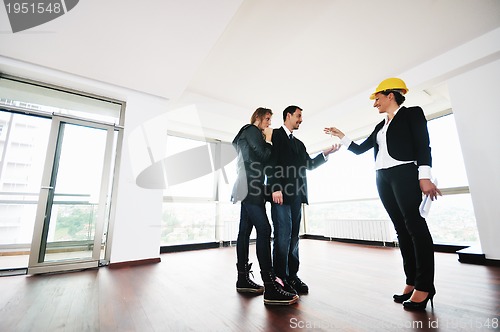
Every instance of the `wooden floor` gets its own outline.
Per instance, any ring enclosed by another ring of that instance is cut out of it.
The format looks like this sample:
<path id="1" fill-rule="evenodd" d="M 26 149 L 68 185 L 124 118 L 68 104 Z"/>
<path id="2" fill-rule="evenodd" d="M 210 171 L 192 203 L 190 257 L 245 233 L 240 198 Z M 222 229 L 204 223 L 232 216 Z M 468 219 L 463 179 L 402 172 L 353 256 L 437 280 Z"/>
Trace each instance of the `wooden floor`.
<path id="1" fill-rule="evenodd" d="M 161 254 L 162 263 L 116 269 L 105 267 L 95 270 L 40 276 L 14 276 L 0 278 L 0 331 L 285 331 L 305 330 L 322 331 L 499 331 L 500 301 L 500 268 L 459 263 L 456 254 L 436 253 L 436 286 L 435 309 L 419 313 L 408 312 L 392 301 L 393 293 L 401 291 L 404 281 L 399 250 L 395 248 L 386 248 L 313 240 L 301 240 L 301 268 L 299 275 L 310 287 L 310 294 L 302 296 L 297 304 L 290 306 L 264 306 L 262 296 L 244 296 L 235 291 L 235 247 L 165 254 Z M 260 282 L 254 244 L 251 249 L 256 279 Z"/>

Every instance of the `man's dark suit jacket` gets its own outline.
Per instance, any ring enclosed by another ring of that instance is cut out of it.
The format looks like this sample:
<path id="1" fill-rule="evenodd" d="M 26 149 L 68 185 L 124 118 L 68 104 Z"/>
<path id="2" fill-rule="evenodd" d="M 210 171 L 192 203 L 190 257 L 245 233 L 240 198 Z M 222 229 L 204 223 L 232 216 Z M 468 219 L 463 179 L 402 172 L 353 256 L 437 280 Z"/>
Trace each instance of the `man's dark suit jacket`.
<path id="1" fill-rule="evenodd" d="M 401 161 L 416 161 L 418 166 L 425 165 L 432 166 L 430 142 L 427 127 L 427 123 L 423 111 L 420 107 L 401 107 L 392 120 L 386 133 L 388 150 L 390 156 L 395 159 Z M 375 159 L 379 150 L 376 138 L 377 134 L 384 125 L 385 121 L 383 119 L 375 128 L 365 141 L 358 145 L 354 142 L 349 145 L 348 149 L 356 154 L 360 154 L 365 152 L 373 147 Z"/>
<path id="2" fill-rule="evenodd" d="M 271 172 L 267 172 L 268 182 L 270 186 L 271 192 L 282 191 L 283 197 L 283 203 L 289 205 L 293 202 L 293 198 L 299 195 L 302 203 L 308 203 L 307 194 L 307 185 L 306 170 L 311 170 L 326 162 L 322 153 L 312 159 L 307 152 L 304 143 L 295 137 L 291 140 L 287 135 L 283 127 L 273 130 L 272 141 L 273 145 L 272 168 Z"/>

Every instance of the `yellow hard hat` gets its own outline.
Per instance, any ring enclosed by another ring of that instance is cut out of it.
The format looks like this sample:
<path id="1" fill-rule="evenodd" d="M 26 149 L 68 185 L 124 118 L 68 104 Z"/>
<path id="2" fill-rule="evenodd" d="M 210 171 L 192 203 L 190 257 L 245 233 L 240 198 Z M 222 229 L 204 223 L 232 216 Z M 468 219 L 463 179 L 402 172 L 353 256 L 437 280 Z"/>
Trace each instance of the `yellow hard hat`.
<path id="1" fill-rule="evenodd" d="M 387 90 L 401 90 L 402 94 L 406 94 L 409 90 L 406 86 L 405 82 L 402 80 L 398 78 L 388 78 L 384 80 L 383 80 L 377 87 L 375 92 L 371 94 L 370 99 L 375 99 L 375 95 L 380 92 Z"/>

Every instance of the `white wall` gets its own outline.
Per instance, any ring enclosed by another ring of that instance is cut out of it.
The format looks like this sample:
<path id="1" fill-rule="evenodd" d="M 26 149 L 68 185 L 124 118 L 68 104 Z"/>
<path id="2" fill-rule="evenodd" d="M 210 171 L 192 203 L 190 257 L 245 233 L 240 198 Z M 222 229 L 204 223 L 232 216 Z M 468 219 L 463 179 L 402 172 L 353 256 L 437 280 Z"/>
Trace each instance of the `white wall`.
<path id="1" fill-rule="evenodd" d="M 168 100 L 107 84 L 20 61 L 0 56 L 0 72 L 58 85 L 121 100 L 127 103 L 125 114 L 123 149 L 120 160 L 120 171 L 118 178 L 116 209 L 113 235 L 111 241 L 111 263 L 155 258 L 159 258 L 160 238 L 160 228 L 162 208 L 162 190 L 143 189 L 136 185 L 135 181 L 138 170 L 133 166 L 139 164 L 147 166 L 151 161 L 147 159 L 148 154 L 138 155 L 133 147 L 134 140 L 130 138 L 135 131 L 140 130 L 144 122 L 166 112 Z"/>
<path id="2" fill-rule="evenodd" d="M 140 170 L 133 166 L 139 163 L 148 166 L 151 161 L 148 155 L 138 155 L 134 149 L 136 141 L 133 136 L 133 132 L 142 132 L 143 123 L 166 111 L 167 101 L 162 99 L 134 92 L 129 92 L 126 97 L 127 103 L 125 122 L 125 128 L 119 178 L 115 221 L 112 242 L 110 262 L 112 263 L 153 258 L 159 257 L 160 241 L 160 226 L 162 215 L 162 205 L 163 195 L 162 190 L 143 189 L 136 184 L 136 177 Z"/>
<path id="3" fill-rule="evenodd" d="M 500 59 L 455 77 L 448 81 L 449 91 L 465 163 L 478 229 L 482 250 L 488 259 L 500 259 L 500 248 L 498 244 L 500 231 L 500 106 L 498 99 L 500 92 Z"/>

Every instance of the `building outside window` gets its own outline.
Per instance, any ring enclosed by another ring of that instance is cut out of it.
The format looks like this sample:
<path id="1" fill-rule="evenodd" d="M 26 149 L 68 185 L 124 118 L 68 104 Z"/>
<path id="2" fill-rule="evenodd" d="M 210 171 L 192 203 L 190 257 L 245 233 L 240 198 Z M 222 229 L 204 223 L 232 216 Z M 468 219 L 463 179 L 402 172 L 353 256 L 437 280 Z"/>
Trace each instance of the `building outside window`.
<path id="1" fill-rule="evenodd" d="M 177 136 L 168 134 L 167 145 L 168 156 L 175 156 L 192 149 L 199 149 L 199 157 L 195 160 L 190 160 L 178 170 L 173 170 L 167 176 L 167 187 L 164 191 L 163 216 L 161 230 L 161 246 L 227 241 L 235 241 L 237 232 L 237 223 L 239 219 L 239 204 L 235 205 L 230 203 L 230 194 L 236 175 L 235 157 L 234 150 L 229 143 L 223 143 L 219 141 Z M 175 178 L 176 173 L 185 180 L 179 182 Z M 175 184 L 168 184 L 169 175 L 172 175 L 171 182 Z M 223 160 L 230 161 L 227 166 Z M 221 169 L 215 165 L 222 165 Z M 199 172 L 206 169 L 206 172 Z"/>
<path id="2" fill-rule="evenodd" d="M 305 215 L 306 233 L 336 238 L 344 238 L 388 242 L 395 241 L 396 237 L 392 224 L 379 199 L 376 187 L 373 154 L 372 150 L 359 156 L 351 153 L 344 148 L 332 155 L 326 164 L 308 173 L 309 205 L 305 207 Z M 432 204 L 431 211 L 426 219 L 435 243 L 440 244 L 470 245 L 479 241 L 475 218 L 459 141 L 453 113 L 428 121 L 433 160 L 432 173 L 444 195 Z"/>

